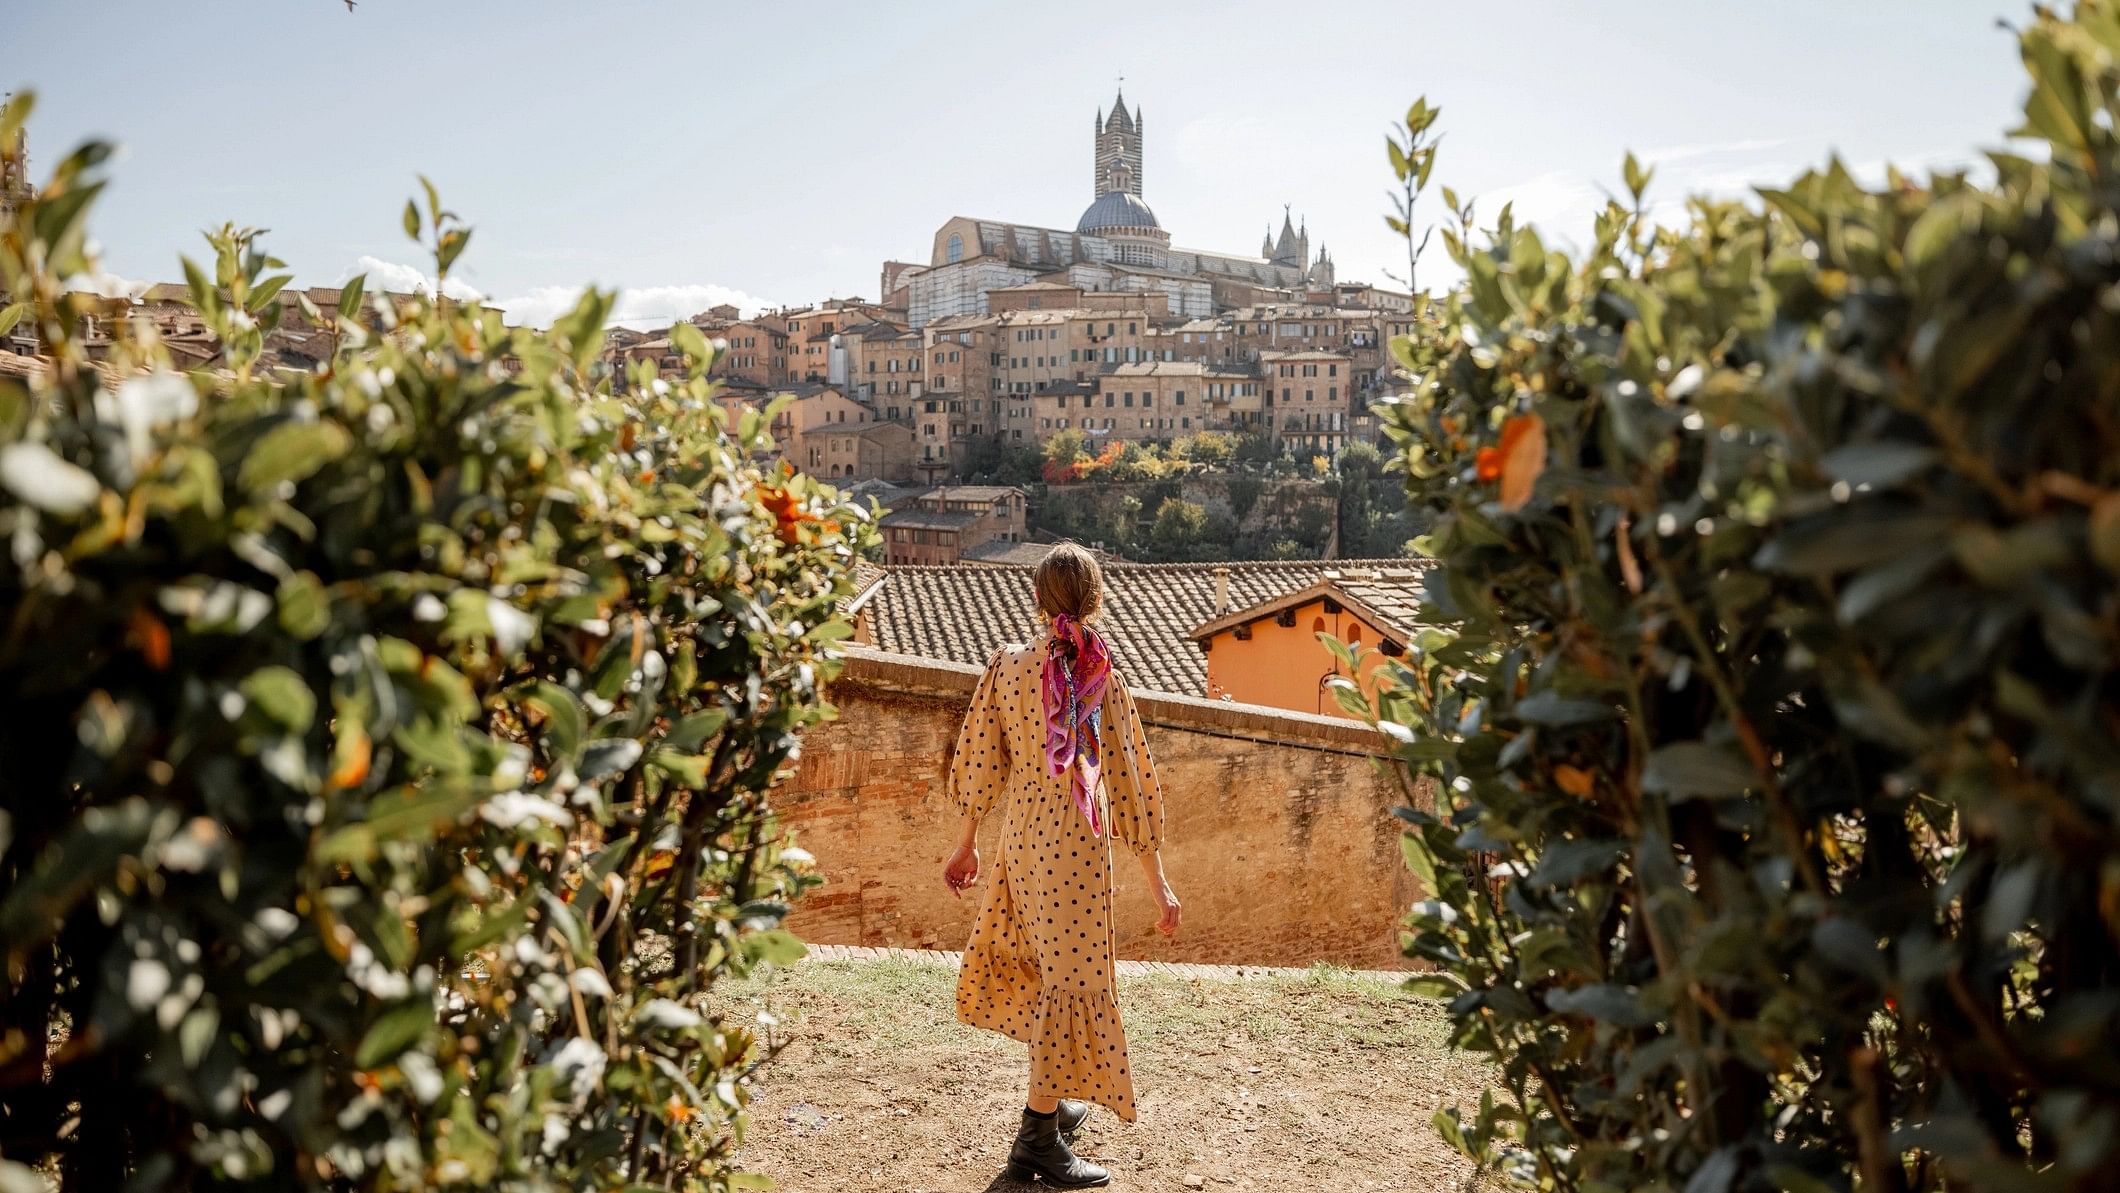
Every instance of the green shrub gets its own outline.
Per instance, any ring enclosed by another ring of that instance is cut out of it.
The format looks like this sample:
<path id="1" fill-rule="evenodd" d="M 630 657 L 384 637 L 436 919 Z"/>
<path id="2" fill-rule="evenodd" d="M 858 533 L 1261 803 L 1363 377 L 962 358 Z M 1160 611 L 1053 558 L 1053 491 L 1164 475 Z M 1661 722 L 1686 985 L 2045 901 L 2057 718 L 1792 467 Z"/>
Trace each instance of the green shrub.
<path id="1" fill-rule="evenodd" d="M 624 400 L 590 379 L 613 296 L 592 291 L 548 333 L 503 327 L 497 312 L 424 298 L 363 298 L 358 278 L 342 294 L 337 355 L 319 372 L 266 377 L 254 362 L 288 279 L 251 233 L 224 229 L 206 266 L 185 265 L 194 301 L 228 349 L 225 371 L 174 374 L 150 335 L 120 335 L 108 375 L 89 366 L 75 332 L 85 301 L 58 281 L 84 270 L 84 219 L 107 148 L 85 146 L 0 234 L 0 278 L 52 347 L 57 367 L 32 385 L 0 378 L 0 527 L 12 549 L 0 577 L 0 808 L 0 943 L 7 968 L 0 1031 L 0 1178 L 48 1164 L 69 1188 L 728 1188 L 755 1041 L 746 1025 L 702 1018 L 691 1003 L 717 977 L 801 954 L 779 920 L 814 876 L 773 824 L 763 793 L 823 704 L 849 564 L 873 531 L 829 490 L 752 465 L 768 418 L 754 411 L 729 428 L 702 380 L 712 352 L 694 328 L 673 328 L 692 368 L 678 384 L 640 376 Z M 404 217 L 445 277 L 470 235 L 429 191 Z M 8 145 L 27 108 L 16 100 L 0 127 Z"/>
<path id="2" fill-rule="evenodd" d="M 2120 7 L 2085 0 L 2068 19 L 2042 11 L 2022 34 L 2032 152 L 1993 154 L 1991 185 L 1952 174 L 1864 188 L 1836 163 L 1747 205 L 1694 199 L 1685 228 L 1651 232 L 1638 213 L 1647 173 L 1627 162 L 1630 205 L 1613 203 L 1585 260 L 1571 263 L 1503 212 L 1486 247 L 1446 234 L 1466 282 L 1432 308 L 1438 331 L 1394 346 L 1419 388 L 1384 411 L 1434 558 L 1421 635 L 1380 709 L 1406 769 L 1442 780 L 1434 815 L 1408 811 L 1407 859 L 1434 898 L 1413 908 L 1407 951 L 1435 967 L 1418 985 L 1447 999 L 1461 1046 L 1495 1054 L 1500 1099 L 1437 1116 L 1445 1137 L 1538 1188 L 1590 1190 L 2107 1189 L 2120 1151 L 2120 678 L 2120 90 Z"/>

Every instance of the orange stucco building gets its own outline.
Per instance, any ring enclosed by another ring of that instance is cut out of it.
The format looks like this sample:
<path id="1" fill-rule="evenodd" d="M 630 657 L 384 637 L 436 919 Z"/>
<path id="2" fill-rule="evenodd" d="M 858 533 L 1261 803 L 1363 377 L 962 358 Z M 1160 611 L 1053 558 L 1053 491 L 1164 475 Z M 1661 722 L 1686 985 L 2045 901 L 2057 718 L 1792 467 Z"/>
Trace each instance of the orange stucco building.
<path id="1" fill-rule="evenodd" d="M 1309 587 L 1221 616 L 1194 629 L 1190 635 L 1207 659 L 1207 694 L 1212 698 L 1333 716 L 1347 716 L 1328 687 L 1333 679 L 1348 677 L 1347 667 L 1319 640 L 1320 633 L 1364 648 L 1357 680 L 1366 692 L 1375 692 L 1376 672 L 1386 659 L 1403 656 L 1413 632 L 1420 574 L 1412 569 L 1360 569 L 1330 570 Z"/>

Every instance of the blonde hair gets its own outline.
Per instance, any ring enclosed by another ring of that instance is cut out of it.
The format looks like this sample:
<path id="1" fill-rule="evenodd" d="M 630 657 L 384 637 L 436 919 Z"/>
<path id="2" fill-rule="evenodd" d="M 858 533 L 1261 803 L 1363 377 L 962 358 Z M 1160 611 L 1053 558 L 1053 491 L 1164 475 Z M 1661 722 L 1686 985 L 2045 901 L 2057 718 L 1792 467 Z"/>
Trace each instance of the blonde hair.
<path id="1" fill-rule="evenodd" d="M 1049 619 L 1065 614 L 1085 623 L 1099 618 L 1103 608 L 1104 586 L 1101 568 L 1093 554 L 1077 544 L 1063 542 L 1053 546 L 1034 568 L 1032 579 L 1037 601 L 1043 616 Z"/>

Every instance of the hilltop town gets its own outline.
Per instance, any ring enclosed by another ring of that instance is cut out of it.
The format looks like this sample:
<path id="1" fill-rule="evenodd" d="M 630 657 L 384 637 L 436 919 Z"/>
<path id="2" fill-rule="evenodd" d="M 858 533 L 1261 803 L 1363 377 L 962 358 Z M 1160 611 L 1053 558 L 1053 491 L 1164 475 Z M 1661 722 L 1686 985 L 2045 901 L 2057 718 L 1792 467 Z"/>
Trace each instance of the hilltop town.
<path id="1" fill-rule="evenodd" d="M 1386 346 L 1413 328 L 1412 299 L 1372 284 L 1339 280 L 1330 251 L 1285 209 L 1253 254 L 1178 248 L 1143 196 L 1144 114 L 1121 95 L 1095 119 L 1091 200 L 1072 230 L 953 215 L 935 229 L 928 261 L 882 263 L 876 299 L 832 298 L 810 305 L 752 312 L 720 305 L 688 318 L 719 350 L 710 373 L 731 413 L 786 397 L 771 425 L 779 453 L 795 468 L 863 494 L 891 509 L 886 563 L 1024 559 L 1015 545 L 1074 532 L 1119 553 L 1125 541 L 1100 542 L 1118 515 L 1052 504 L 1050 520 L 1027 516 L 1023 482 L 1145 479 L 1244 463 L 1258 473 L 1324 477 L 1349 446 L 1379 440 L 1371 405 L 1397 385 Z M 1299 485 L 1258 509 L 1288 517 L 1236 533 L 1255 501 L 1190 492 L 1186 505 L 1228 521 L 1223 554 L 1330 557 L 1340 549 L 1328 499 Z M 161 283 L 107 302 L 104 316 L 82 332 L 92 357 L 106 354 L 117 320 L 147 320 L 180 367 L 214 368 L 221 348 L 191 305 L 185 284 Z M 331 359 L 338 335 L 338 287 L 285 290 L 259 366 L 308 371 Z M 611 327 L 601 359 L 617 388 L 681 375 L 684 357 L 668 333 Z M 31 326 L 0 338 L 0 371 L 32 371 L 42 349 Z M 1322 505 L 1325 520 L 1295 528 L 1296 514 Z M 1168 493 L 1130 519 L 1146 527 Z M 27 189 L 24 179 L 9 179 L 10 197 Z"/>

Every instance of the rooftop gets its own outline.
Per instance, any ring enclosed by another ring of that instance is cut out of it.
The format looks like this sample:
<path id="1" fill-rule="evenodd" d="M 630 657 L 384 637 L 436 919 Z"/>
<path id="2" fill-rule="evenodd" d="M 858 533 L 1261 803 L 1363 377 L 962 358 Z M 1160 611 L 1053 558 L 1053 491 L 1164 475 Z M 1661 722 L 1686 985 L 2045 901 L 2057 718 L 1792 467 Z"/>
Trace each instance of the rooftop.
<path id="1" fill-rule="evenodd" d="M 1154 564 L 1106 563 L 1106 611 L 1101 627 L 1112 648 L 1115 664 L 1130 685 L 1155 691 L 1196 696 L 1206 693 L 1206 659 L 1190 637 L 1193 629 L 1220 616 L 1310 588 L 1331 572 L 1417 568 L 1415 560 L 1241 561 L 1222 563 Z M 883 651 L 981 666 L 1001 647 L 1026 641 L 1039 631 L 1029 566 L 983 564 L 889 568 L 860 606 L 862 640 Z M 1217 611 L 1215 570 L 1228 569 L 1228 604 Z"/>

